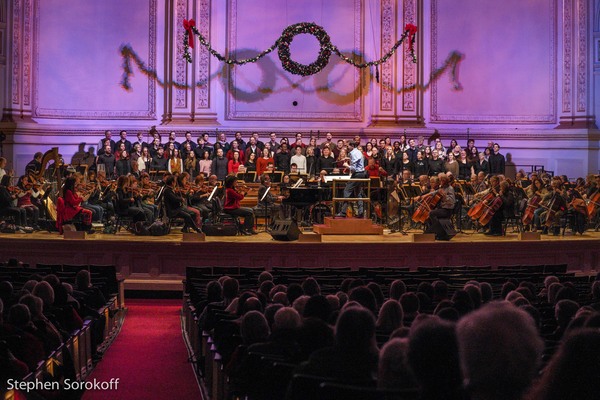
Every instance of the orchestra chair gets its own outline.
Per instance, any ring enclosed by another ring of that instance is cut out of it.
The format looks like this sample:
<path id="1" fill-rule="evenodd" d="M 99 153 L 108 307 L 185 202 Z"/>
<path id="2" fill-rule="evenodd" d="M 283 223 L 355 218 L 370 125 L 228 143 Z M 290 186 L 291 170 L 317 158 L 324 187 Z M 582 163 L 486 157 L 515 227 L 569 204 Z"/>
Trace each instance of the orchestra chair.
<path id="1" fill-rule="evenodd" d="M 519 233 L 524 232 L 524 227 L 522 221 L 522 214 L 520 210 L 518 210 L 519 202 L 515 200 L 515 205 L 513 209 L 509 214 L 504 216 L 503 235 L 506 236 L 507 229 L 509 224 L 511 224 L 513 228 L 516 228 Z"/>
<path id="2" fill-rule="evenodd" d="M 129 215 L 127 209 L 121 209 L 118 202 L 116 198 L 112 200 L 115 212 L 116 221 L 115 224 L 116 228 L 114 233 L 118 233 L 123 226 L 129 227 L 133 223 L 133 219 Z"/>
<path id="3" fill-rule="evenodd" d="M 238 234 L 242 233 L 241 232 L 241 225 L 240 221 L 238 217 L 227 213 L 223 208 L 223 204 L 222 199 L 217 196 L 215 196 L 213 200 L 213 216 L 216 223 L 224 223 L 228 222 L 236 224 Z"/>

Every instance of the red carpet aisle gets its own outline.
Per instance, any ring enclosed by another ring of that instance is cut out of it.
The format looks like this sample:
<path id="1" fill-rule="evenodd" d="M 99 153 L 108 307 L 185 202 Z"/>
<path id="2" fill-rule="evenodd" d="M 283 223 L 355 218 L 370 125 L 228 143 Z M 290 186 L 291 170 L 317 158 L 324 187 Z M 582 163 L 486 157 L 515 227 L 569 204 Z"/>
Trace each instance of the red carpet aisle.
<path id="1" fill-rule="evenodd" d="M 128 312 L 121 332 L 88 379 L 90 381 L 107 382 L 114 378 L 119 378 L 118 389 L 110 391 L 94 390 L 87 391 L 83 397 L 84 400 L 102 400 L 109 399 L 140 400 L 177 398 L 186 399 L 202 399 L 191 365 L 187 362 L 188 356 L 181 333 L 180 314 L 181 300 L 128 300 L 126 304 Z"/>

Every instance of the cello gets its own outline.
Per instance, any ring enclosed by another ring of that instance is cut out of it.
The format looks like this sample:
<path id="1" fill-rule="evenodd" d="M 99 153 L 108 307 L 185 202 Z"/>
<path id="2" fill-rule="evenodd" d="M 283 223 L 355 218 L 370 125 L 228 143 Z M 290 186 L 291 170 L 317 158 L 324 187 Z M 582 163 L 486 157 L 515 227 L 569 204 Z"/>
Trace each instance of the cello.
<path id="1" fill-rule="evenodd" d="M 534 213 L 539 206 L 542 200 L 541 196 L 537 195 L 534 195 L 534 196 L 530 198 L 525 209 L 524 214 L 523 212 L 522 222 L 524 225 L 528 225 L 532 223 L 534 217 Z"/>
<path id="2" fill-rule="evenodd" d="M 499 209 L 502 206 L 503 202 L 502 198 L 500 196 L 496 196 L 490 203 L 489 205 L 486 205 L 486 208 L 478 219 L 479 223 L 483 226 L 487 225 L 491 220 L 494 215 Z"/>
<path id="3" fill-rule="evenodd" d="M 489 205 L 495 198 L 495 194 L 491 189 L 479 202 L 471 207 L 467 213 L 467 214 L 473 221 L 478 220 L 485 211 Z"/>
<path id="4" fill-rule="evenodd" d="M 592 195 L 590 197 L 587 201 L 587 212 L 589 217 L 592 218 L 594 217 L 600 207 L 600 190 L 598 191 L 597 191 Z"/>
<path id="5" fill-rule="evenodd" d="M 425 223 L 429 217 L 430 212 L 442 199 L 444 197 L 444 193 L 438 190 L 438 191 L 430 193 L 424 196 L 423 197 L 419 205 L 416 209 L 413 214 L 412 219 L 415 222 Z"/>

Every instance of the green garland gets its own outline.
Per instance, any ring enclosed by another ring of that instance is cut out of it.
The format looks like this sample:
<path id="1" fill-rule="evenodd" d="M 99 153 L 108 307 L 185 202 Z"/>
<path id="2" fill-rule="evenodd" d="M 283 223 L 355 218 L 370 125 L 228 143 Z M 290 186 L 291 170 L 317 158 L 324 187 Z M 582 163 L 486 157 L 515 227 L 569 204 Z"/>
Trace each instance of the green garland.
<path id="1" fill-rule="evenodd" d="M 339 49 L 331 43 L 329 35 L 322 27 L 314 23 L 303 22 L 286 27 L 274 44 L 254 57 L 240 60 L 227 58 L 212 48 L 212 46 L 196 28 L 194 20 L 184 20 L 184 26 L 185 30 L 183 42 L 184 46 L 184 58 L 191 63 L 192 59 L 189 48 L 194 46 L 190 43 L 191 35 L 197 36 L 201 44 L 217 59 L 230 65 L 242 65 L 256 62 L 277 48 L 279 57 L 283 67 L 287 71 L 295 75 L 308 76 L 320 72 L 328 63 L 332 53 L 338 55 L 341 59 L 357 68 L 362 69 L 382 64 L 392 57 L 403 42 L 408 38 L 408 51 L 414 63 L 418 62 L 414 50 L 417 27 L 411 24 L 407 24 L 404 32 L 400 38 L 388 52 L 379 59 L 371 62 L 359 63 L 341 53 Z M 300 64 L 291 59 L 290 46 L 295 36 L 304 33 L 313 35 L 319 40 L 320 46 L 318 59 L 309 65 Z"/>

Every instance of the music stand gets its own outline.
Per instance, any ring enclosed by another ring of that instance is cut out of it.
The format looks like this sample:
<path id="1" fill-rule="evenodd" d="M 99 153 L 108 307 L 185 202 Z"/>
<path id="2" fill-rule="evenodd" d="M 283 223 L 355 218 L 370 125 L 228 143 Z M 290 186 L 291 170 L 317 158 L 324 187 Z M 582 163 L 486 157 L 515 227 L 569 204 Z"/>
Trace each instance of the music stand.
<path id="1" fill-rule="evenodd" d="M 389 202 L 389 196 L 393 196 L 395 194 L 398 199 L 398 209 L 399 219 L 397 223 L 398 225 L 398 229 L 391 228 L 389 233 L 394 233 L 399 232 L 403 235 L 407 235 L 407 232 L 403 228 L 402 205 L 403 201 L 408 198 L 408 194 L 407 194 L 402 186 L 398 185 L 394 182 L 392 186 L 392 191 L 388 195 L 388 204 Z M 388 219 L 389 217 L 389 211 L 388 213 Z"/>
<path id="2" fill-rule="evenodd" d="M 256 179 L 256 172 L 254 171 L 248 171 L 244 172 L 238 172 L 236 175 L 237 179 L 242 181 L 246 183 L 254 183 Z"/>
<path id="3" fill-rule="evenodd" d="M 283 172 L 281 171 L 274 171 L 268 174 L 270 176 L 272 184 L 273 183 L 281 183 L 283 179 Z"/>
<path id="4" fill-rule="evenodd" d="M 293 184 L 294 184 L 300 180 L 306 181 L 307 179 L 308 181 L 308 175 L 306 174 L 291 174 L 289 175 L 290 179 L 290 183 Z"/>

